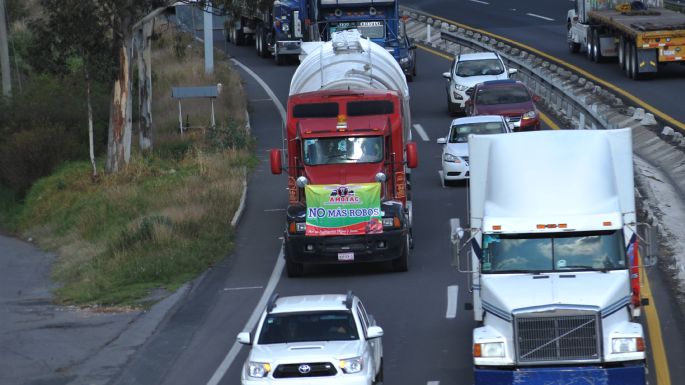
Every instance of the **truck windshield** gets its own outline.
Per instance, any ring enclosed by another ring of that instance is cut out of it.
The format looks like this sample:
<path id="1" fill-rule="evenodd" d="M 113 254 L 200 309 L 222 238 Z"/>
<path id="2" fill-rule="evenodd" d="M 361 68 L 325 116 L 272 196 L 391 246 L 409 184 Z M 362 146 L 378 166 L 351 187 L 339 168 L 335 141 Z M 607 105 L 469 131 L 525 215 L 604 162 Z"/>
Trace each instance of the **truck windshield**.
<path id="1" fill-rule="evenodd" d="M 370 137 L 347 137 L 315 138 L 305 139 L 303 144 L 303 155 L 304 163 L 310 166 L 332 164 L 365 163 L 376 163 L 383 160 L 383 143 L 382 136 L 374 136 Z"/>
<path id="2" fill-rule="evenodd" d="M 362 37 L 378 39 L 385 37 L 385 23 L 381 20 L 372 20 L 368 21 L 345 21 L 329 24 L 329 33 L 331 34 L 335 32 L 344 31 L 342 30 L 358 29 Z"/>
<path id="3" fill-rule="evenodd" d="M 275 314 L 268 314 L 265 319 L 259 336 L 259 344 L 269 344 L 323 341 L 335 341 L 358 340 L 359 336 L 353 315 L 348 311 L 327 311 L 318 312 Z"/>
<path id="4" fill-rule="evenodd" d="M 489 75 L 501 75 L 504 71 L 504 67 L 499 59 L 484 59 L 480 60 L 470 60 L 458 62 L 455 69 L 455 75 L 462 77 L 478 76 Z"/>
<path id="5" fill-rule="evenodd" d="M 618 230 L 611 231 L 571 233 L 517 234 L 484 234 L 483 241 L 482 272 L 487 273 L 567 271 L 572 270 L 600 270 L 625 269 L 627 265 L 627 257 L 624 251 L 622 231 Z"/>

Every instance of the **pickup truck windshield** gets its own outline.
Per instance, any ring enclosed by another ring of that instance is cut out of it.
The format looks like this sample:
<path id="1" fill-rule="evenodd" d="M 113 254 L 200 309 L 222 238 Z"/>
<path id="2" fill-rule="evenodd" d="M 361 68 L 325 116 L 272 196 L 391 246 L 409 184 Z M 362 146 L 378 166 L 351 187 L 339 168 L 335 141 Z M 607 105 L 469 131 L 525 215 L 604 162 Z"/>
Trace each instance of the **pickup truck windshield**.
<path id="1" fill-rule="evenodd" d="M 596 270 L 600 271 L 616 269 L 625 269 L 627 265 L 627 257 L 624 250 L 622 233 L 619 229 L 611 231 L 572 233 L 514 234 L 484 234 L 483 242 L 482 273 L 530 272 L 542 272 L 580 270 Z"/>
<path id="2" fill-rule="evenodd" d="M 268 344 L 323 341 L 335 341 L 358 340 L 359 336 L 353 315 L 348 311 L 325 311 L 319 312 L 275 314 L 268 314 L 262 326 L 258 344 Z"/>
<path id="3" fill-rule="evenodd" d="M 311 166 L 315 165 L 338 164 L 363 163 L 376 163 L 383 160 L 383 139 L 380 135 L 371 137 L 343 137 L 321 138 L 311 138 L 303 140 L 303 157 L 305 164 Z"/>

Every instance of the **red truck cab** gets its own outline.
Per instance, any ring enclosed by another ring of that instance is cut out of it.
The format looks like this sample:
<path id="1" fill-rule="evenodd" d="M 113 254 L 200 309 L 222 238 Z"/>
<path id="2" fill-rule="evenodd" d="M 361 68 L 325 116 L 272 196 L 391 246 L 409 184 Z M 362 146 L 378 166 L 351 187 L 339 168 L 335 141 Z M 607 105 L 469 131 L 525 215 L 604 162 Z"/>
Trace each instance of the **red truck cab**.
<path id="1" fill-rule="evenodd" d="M 411 238 L 411 202 L 407 196 L 407 168 L 417 167 L 416 143 L 406 143 L 401 102 L 398 94 L 393 91 L 370 89 L 358 90 L 325 90 L 292 95 L 288 101 L 288 114 L 286 126 L 287 151 L 285 152 L 288 176 L 289 205 L 286 211 L 285 254 L 288 276 L 298 276 L 304 273 L 304 264 L 329 264 L 392 261 L 394 270 L 407 271 Z M 304 186 L 311 185 L 334 186 L 332 194 L 344 195 L 352 184 L 380 183 L 380 206 L 382 231 L 371 231 L 366 234 L 314 236 L 307 232 L 307 201 Z M 281 150 L 271 150 L 271 170 L 275 175 L 283 171 Z"/>

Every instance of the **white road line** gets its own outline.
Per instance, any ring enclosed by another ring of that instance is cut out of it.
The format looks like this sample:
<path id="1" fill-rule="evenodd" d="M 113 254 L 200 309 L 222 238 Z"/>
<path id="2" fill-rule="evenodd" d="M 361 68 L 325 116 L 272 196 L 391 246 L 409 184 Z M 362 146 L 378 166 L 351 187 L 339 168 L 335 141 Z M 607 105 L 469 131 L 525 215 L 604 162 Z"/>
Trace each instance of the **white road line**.
<path id="1" fill-rule="evenodd" d="M 475 3 L 477 3 L 486 5 L 490 5 L 490 3 L 485 1 L 479 0 L 468 0 Z"/>
<path id="2" fill-rule="evenodd" d="M 549 21 L 555 21 L 555 19 L 544 16 L 539 15 L 531 13 L 526 13 L 526 15 L 533 17 L 539 18 L 542 19 Z"/>
<path id="3" fill-rule="evenodd" d="M 285 264 L 282 249 L 277 258 L 277 260 L 267 285 L 258 303 L 243 329 L 245 331 L 253 330 L 268 300 L 271 296 L 281 276 Z M 228 353 L 206 385 L 217 385 L 230 367 L 242 348 L 241 344 L 235 341 Z"/>
<path id="4" fill-rule="evenodd" d="M 427 134 L 423 128 L 420 124 L 414 124 L 413 126 L 415 130 L 419 135 L 423 141 L 429 141 L 430 139 Z"/>
<path id="5" fill-rule="evenodd" d="M 429 381 L 428 380 L 427 385 L 438 385 L 441 383 L 438 381 Z"/>
<path id="6" fill-rule="evenodd" d="M 245 325 L 243 330 L 248 331 L 254 328 L 266 304 L 276 287 L 282 274 L 285 263 L 284 261 L 283 248 L 279 253 L 272 273 L 259 301 Z M 206 385 L 217 385 L 230 367 L 242 348 L 242 345 L 235 341 L 231 348 Z M 268 85 L 255 73 L 244 65 L 235 59 L 230 59 L 233 63 L 240 67 L 257 81 L 273 101 L 281 116 L 283 123 L 286 119 L 286 115 L 285 108 Z"/>
<path id="7" fill-rule="evenodd" d="M 457 311 L 458 293 L 458 286 L 452 285 L 447 287 L 447 302 L 446 319 L 452 319 L 456 318 Z"/>
<path id="8" fill-rule="evenodd" d="M 243 287 L 225 288 L 222 290 L 227 291 L 234 291 L 247 290 L 258 289 L 262 289 L 265 287 L 261 286 L 246 286 L 248 287 Z"/>

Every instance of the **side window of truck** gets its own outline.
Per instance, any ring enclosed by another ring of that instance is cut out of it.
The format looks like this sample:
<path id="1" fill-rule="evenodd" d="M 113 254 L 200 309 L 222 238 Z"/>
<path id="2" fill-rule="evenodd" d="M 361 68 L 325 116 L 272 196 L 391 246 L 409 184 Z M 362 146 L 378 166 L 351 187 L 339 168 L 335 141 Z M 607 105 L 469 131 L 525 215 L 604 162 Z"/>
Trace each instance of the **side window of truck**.
<path id="1" fill-rule="evenodd" d="M 358 316 L 363 329 L 364 336 L 366 336 L 369 323 L 368 317 L 362 303 L 360 301 L 357 306 L 357 314 Z"/>

